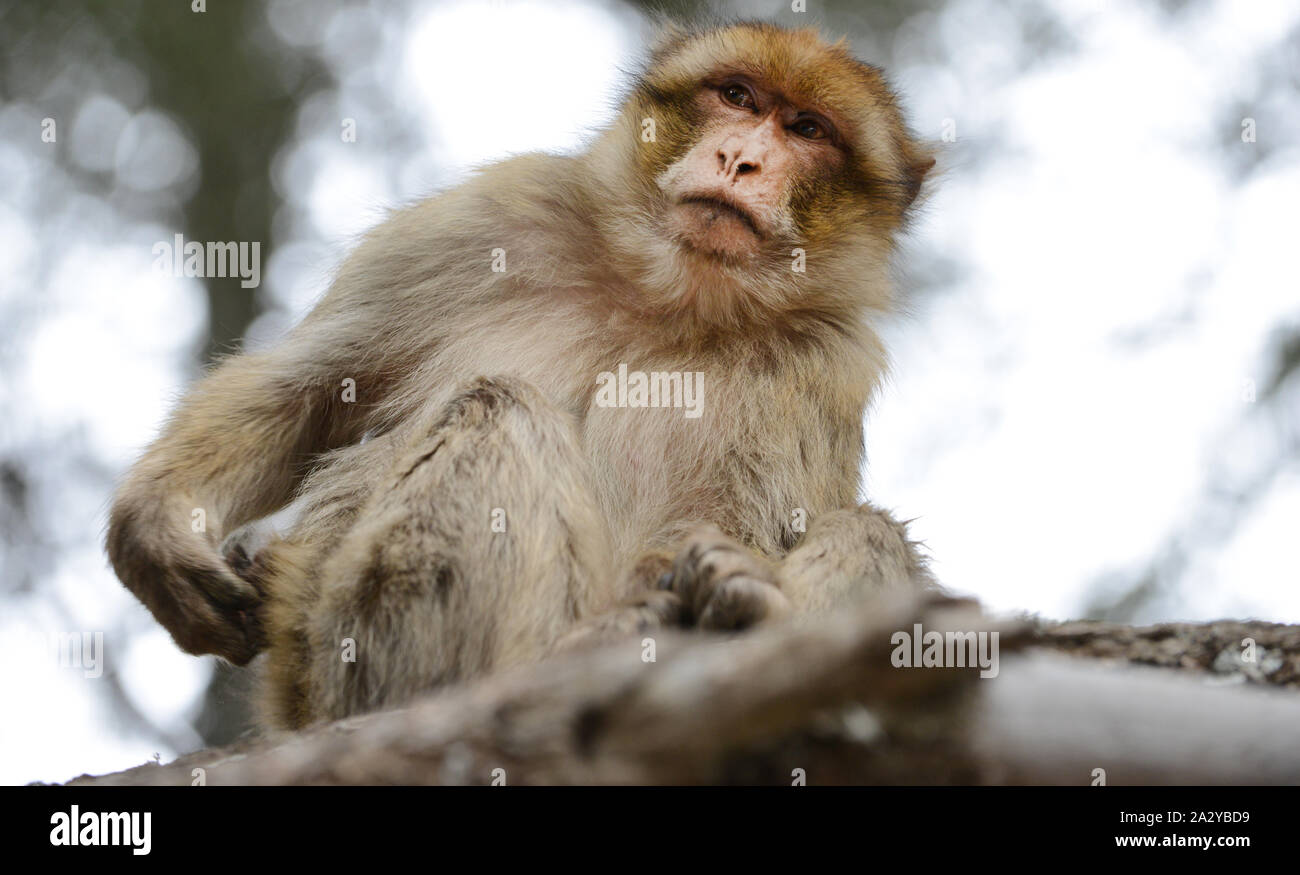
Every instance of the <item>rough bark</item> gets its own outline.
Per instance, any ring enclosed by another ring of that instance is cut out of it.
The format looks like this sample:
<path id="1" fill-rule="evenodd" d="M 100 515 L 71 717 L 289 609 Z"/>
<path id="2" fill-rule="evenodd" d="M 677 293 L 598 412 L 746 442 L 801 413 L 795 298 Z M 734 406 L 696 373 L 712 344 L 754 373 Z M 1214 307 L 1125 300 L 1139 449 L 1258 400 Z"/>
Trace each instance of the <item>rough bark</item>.
<path id="1" fill-rule="evenodd" d="M 646 642 L 638 640 L 575 653 L 432 695 L 400 710 L 355 717 L 293 735 L 270 737 L 188 755 L 164 766 L 149 764 L 111 775 L 77 778 L 73 784 L 191 784 L 200 772 L 206 784 L 594 784 L 789 784 L 801 778 L 811 784 L 1092 783 L 1101 768 L 1108 783 L 1300 783 L 1300 695 L 1300 627 L 1260 623 L 1172 624 L 1143 628 L 1097 623 L 1048 624 L 1030 619 L 991 620 L 973 602 L 927 595 L 879 602 L 828 620 L 776 625 L 726 639 L 673 631 L 654 634 L 655 660 L 646 662 Z M 895 668 L 891 637 L 920 623 L 924 631 L 997 632 L 1000 658 L 997 677 L 981 677 L 979 668 Z M 1242 658 L 1246 638 L 1255 640 L 1255 662 Z"/>

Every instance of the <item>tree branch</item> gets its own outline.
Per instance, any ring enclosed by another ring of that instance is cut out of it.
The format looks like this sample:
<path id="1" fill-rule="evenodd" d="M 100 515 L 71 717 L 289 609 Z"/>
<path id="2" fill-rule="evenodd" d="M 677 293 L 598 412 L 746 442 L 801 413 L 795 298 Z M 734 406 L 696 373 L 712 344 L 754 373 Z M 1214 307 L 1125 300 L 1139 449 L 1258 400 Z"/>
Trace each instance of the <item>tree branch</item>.
<path id="1" fill-rule="evenodd" d="M 1252 680 L 1296 686 L 1300 628 L 1254 623 L 1161 626 L 1144 629 L 1093 623 L 1050 624 L 991 620 L 972 602 L 930 595 L 882 601 L 841 616 L 773 625 L 731 638 L 662 631 L 654 634 L 655 661 L 645 661 L 640 639 L 575 653 L 431 695 L 403 709 L 351 718 L 304 732 L 191 754 L 165 766 L 150 764 L 103 777 L 75 779 L 74 784 L 189 784 L 197 767 L 208 784 L 516 784 L 648 784 L 789 783 L 802 773 L 809 783 L 1092 783 L 1095 769 L 1104 769 L 1108 783 L 1300 783 L 1300 698 L 1289 690 L 1245 689 Z M 916 623 L 926 632 L 998 633 L 998 675 L 982 679 L 979 668 L 895 668 L 896 632 L 914 633 Z M 1257 641 L 1257 663 L 1236 661 L 1248 636 Z M 1202 671 L 1202 677 L 1129 665 L 1142 662 Z"/>

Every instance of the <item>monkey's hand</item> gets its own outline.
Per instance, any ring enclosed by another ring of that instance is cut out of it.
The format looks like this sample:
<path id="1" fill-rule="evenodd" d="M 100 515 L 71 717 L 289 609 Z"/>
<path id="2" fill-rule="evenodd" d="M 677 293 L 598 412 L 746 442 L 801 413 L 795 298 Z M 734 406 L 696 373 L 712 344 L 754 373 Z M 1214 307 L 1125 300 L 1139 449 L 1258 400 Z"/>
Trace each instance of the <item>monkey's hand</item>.
<path id="1" fill-rule="evenodd" d="M 790 602 L 778 587 L 777 574 L 772 566 L 748 548 L 728 537 L 713 525 L 704 525 L 692 530 L 668 572 L 659 581 L 659 588 L 675 592 L 682 601 L 685 620 L 706 629 L 735 630 L 747 628 L 759 622 L 784 616 L 793 610 Z"/>
<path id="2" fill-rule="evenodd" d="M 222 541 L 219 552 L 231 570 L 243 580 L 253 585 L 261 595 L 265 594 L 264 581 L 268 572 L 264 561 L 269 546 L 278 539 L 278 533 L 268 520 L 262 519 L 245 525 L 235 530 Z"/>
<path id="3" fill-rule="evenodd" d="M 257 586 L 234 573 L 205 533 L 191 530 L 191 501 L 150 496 L 143 500 L 128 489 L 119 495 L 111 514 L 106 543 L 109 558 L 118 576 L 164 626 L 181 649 L 192 654 L 216 653 L 238 666 L 248 662 L 265 646 L 258 611 L 261 599 Z"/>

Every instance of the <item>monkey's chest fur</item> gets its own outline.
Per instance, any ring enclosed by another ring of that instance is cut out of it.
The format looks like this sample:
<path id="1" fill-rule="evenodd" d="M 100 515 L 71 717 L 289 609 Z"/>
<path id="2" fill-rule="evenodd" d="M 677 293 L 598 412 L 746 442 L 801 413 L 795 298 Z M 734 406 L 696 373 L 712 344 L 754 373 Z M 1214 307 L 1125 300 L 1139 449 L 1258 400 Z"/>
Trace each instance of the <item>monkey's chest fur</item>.
<path id="1" fill-rule="evenodd" d="M 449 343 L 440 354 L 439 380 L 431 395 L 435 405 L 461 384 L 480 376 L 505 376 L 532 385 L 565 418 L 575 435 L 618 565 L 630 562 L 645 548 L 666 546 L 669 524 L 686 520 L 709 521 L 765 553 L 779 554 L 790 545 L 790 518 L 852 503 L 855 497 L 861 411 L 866 398 L 837 395 L 821 387 L 822 368 L 791 360 L 786 370 L 776 370 L 772 353 L 742 355 L 725 347 L 688 353 L 653 348 L 596 324 L 580 309 L 551 308 L 543 316 L 533 307 Z"/>

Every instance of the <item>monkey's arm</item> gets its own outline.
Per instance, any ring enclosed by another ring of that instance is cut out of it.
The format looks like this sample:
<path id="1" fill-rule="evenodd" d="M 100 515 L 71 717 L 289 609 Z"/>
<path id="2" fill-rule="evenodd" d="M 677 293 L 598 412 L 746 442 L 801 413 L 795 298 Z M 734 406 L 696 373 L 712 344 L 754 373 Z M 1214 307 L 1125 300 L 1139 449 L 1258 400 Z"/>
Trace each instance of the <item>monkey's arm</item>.
<path id="1" fill-rule="evenodd" d="M 327 295 L 276 349 L 228 359 L 192 389 L 118 491 L 109 520 L 106 550 L 119 577 L 188 653 L 217 653 L 237 664 L 247 663 L 264 645 L 257 610 L 261 595 L 254 584 L 235 575 L 219 553 L 223 538 L 242 525 L 286 505 L 318 454 L 358 442 L 373 416 L 377 421 L 397 381 L 429 361 L 445 327 L 477 301 L 492 276 L 480 254 L 480 241 L 499 237 L 488 210 L 474 208 L 473 192 L 441 195 L 396 213 L 373 230 L 346 261 Z M 344 401 L 342 380 L 355 379 L 356 402 Z"/>
<path id="2" fill-rule="evenodd" d="M 263 646 L 256 611 L 260 595 L 253 586 L 232 573 L 217 551 L 223 535 L 245 522 L 271 512 L 287 502 L 312 455 L 353 437 L 356 405 L 340 403 L 338 386 L 344 377 L 365 380 L 359 359 L 349 367 L 347 333 L 339 336 L 341 319 L 314 314 L 275 350 L 229 358 L 190 391 L 158 437 L 120 486 L 111 509 L 106 544 L 109 558 L 118 576 L 188 653 L 217 653 L 237 664 L 247 663 Z"/>

